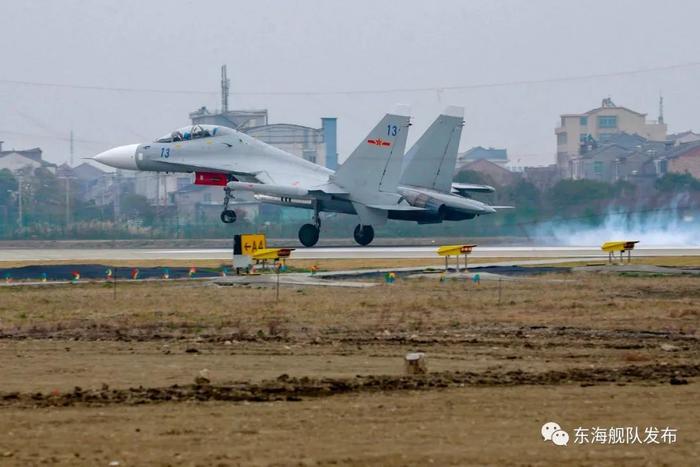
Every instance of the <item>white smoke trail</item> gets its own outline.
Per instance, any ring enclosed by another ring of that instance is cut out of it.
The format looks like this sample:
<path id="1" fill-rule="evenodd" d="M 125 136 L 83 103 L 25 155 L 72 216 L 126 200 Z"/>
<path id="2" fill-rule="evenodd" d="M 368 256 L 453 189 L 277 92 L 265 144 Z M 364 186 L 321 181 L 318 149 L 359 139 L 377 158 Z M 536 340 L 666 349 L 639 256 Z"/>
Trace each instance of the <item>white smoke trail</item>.
<path id="1" fill-rule="evenodd" d="M 553 222 L 536 228 L 531 234 L 537 241 L 572 246 L 600 246 L 604 241 L 621 240 L 639 240 L 642 246 L 700 246 L 700 222 L 697 211 L 687 210 L 691 198 L 686 192 L 675 196 L 667 206 L 659 209 L 642 209 L 630 212 L 622 212 L 609 209 L 602 222 L 593 227 L 579 220 Z"/>

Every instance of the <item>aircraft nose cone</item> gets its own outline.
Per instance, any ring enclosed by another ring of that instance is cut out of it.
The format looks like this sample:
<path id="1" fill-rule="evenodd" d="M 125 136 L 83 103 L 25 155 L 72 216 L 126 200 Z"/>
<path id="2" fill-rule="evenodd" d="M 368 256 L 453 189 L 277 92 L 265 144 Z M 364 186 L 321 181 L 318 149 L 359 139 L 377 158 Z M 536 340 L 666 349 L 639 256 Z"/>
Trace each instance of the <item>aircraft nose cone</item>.
<path id="1" fill-rule="evenodd" d="M 138 144 L 132 144 L 123 146 L 116 147 L 103 152 L 97 155 L 93 159 L 96 161 L 109 166 L 120 169 L 137 170 L 138 168 L 136 164 L 136 153 Z"/>

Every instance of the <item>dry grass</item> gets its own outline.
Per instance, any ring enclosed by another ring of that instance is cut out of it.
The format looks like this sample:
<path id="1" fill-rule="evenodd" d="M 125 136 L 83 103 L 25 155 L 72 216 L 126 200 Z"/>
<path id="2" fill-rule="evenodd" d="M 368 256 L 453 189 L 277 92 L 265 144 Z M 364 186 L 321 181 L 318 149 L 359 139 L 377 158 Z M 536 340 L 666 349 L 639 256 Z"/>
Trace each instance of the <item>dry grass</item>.
<path id="1" fill-rule="evenodd" d="M 93 264 L 103 264 L 115 267 L 189 267 L 208 268 L 231 267 L 230 262 L 218 259 L 196 260 L 173 260 L 161 259 L 147 260 L 56 260 L 34 261 L 0 261 L 0 268 L 10 268 L 37 265 L 70 265 Z M 291 267 L 302 269 L 308 269 L 313 265 L 319 266 L 321 270 L 335 270 L 385 268 L 417 267 L 430 266 L 439 268 L 444 267 L 444 260 L 436 256 L 435 259 L 422 258 L 408 259 L 325 259 L 321 260 L 301 259 L 291 259 L 286 262 Z M 479 264 L 504 261 L 522 261 L 527 258 L 512 259 L 514 258 L 469 258 L 469 264 Z M 452 259 L 449 266 L 454 267 L 454 259 Z M 460 258 L 460 264 L 463 268 L 463 258 Z"/>
<path id="2" fill-rule="evenodd" d="M 607 329 L 614 328 L 672 330 L 695 333 L 698 325 L 697 302 L 700 297 L 700 278 L 686 277 L 660 278 L 623 277 L 588 275 L 553 275 L 518 281 L 503 281 L 499 305 L 498 283 L 484 281 L 479 287 L 465 281 L 441 283 L 436 279 L 399 280 L 394 284 L 365 289 L 325 288 L 282 288 L 280 303 L 275 303 L 274 291 L 268 288 L 220 287 L 203 283 L 120 283 L 116 300 L 110 284 L 85 284 L 72 286 L 0 288 L 0 329 L 51 326 L 73 327 L 104 326 L 136 327 L 153 326 L 215 331 L 224 328 L 253 332 L 260 330 L 292 333 L 357 331 L 376 332 L 383 330 L 433 333 L 478 324 L 555 325 Z"/>
<path id="3" fill-rule="evenodd" d="M 636 265 L 650 265 L 657 266 L 680 267 L 700 267 L 700 256 L 669 256 L 647 257 L 636 257 L 632 256 L 631 264 Z M 609 264 L 607 258 L 601 258 L 600 260 L 594 261 L 577 261 L 573 259 L 569 262 L 563 263 L 553 263 L 548 266 L 569 267 L 583 266 L 592 264 L 599 265 Z M 615 264 L 621 264 L 618 257 Z M 628 264 L 625 256 L 624 265 Z M 541 267 L 546 265 L 537 265 Z"/>
<path id="4" fill-rule="evenodd" d="M 223 265 L 230 266 L 227 262 L 219 259 L 195 260 L 173 260 L 161 259 L 147 260 L 143 259 L 141 260 L 55 260 L 33 261 L 0 261 L 0 268 L 11 268 L 38 265 L 73 265 L 102 264 L 114 267 L 139 267 L 143 268 L 152 267 L 189 267 L 194 266 L 200 268 L 217 268 Z"/>

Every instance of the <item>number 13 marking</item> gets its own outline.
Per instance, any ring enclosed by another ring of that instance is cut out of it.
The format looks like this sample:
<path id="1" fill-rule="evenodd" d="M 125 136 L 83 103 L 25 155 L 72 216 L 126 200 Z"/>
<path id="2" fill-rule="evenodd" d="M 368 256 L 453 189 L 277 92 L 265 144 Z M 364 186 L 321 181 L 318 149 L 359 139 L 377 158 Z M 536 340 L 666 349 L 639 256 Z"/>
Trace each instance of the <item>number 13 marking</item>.
<path id="1" fill-rule="evenodd" d="M 396 136 L 398 131 L 398 129 L 396 125 L 388 125 L 387 128 L 387 135 L 390 136 Z"/>

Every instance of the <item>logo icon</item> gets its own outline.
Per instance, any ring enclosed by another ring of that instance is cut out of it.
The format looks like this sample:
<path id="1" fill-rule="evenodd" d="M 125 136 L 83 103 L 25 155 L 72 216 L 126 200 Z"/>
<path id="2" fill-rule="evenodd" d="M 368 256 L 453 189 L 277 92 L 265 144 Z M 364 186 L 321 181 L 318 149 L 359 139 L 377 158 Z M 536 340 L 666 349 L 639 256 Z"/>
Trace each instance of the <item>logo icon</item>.
<path id="1" fill-rule="evenodd" d="M 544 441 L 552 441 L 552 443 L 558 446 L 566 446 L 569 441 L 569 436 L 567 432 L 563 430 L 560 425 L 554 422 L 546 422 L 541 428 L 541 433 L 543 437 Z"/>
<path id="2" fill-rule="evenodd" d="M 370 144 L 376 145 L 381 147 L 382 146 L 387 147 L 392 145 L 389 141 L 385 141 L 380 138 L 376 138 L 378 139 L 371 139 L 367 140 L 367 143 Z"/>

